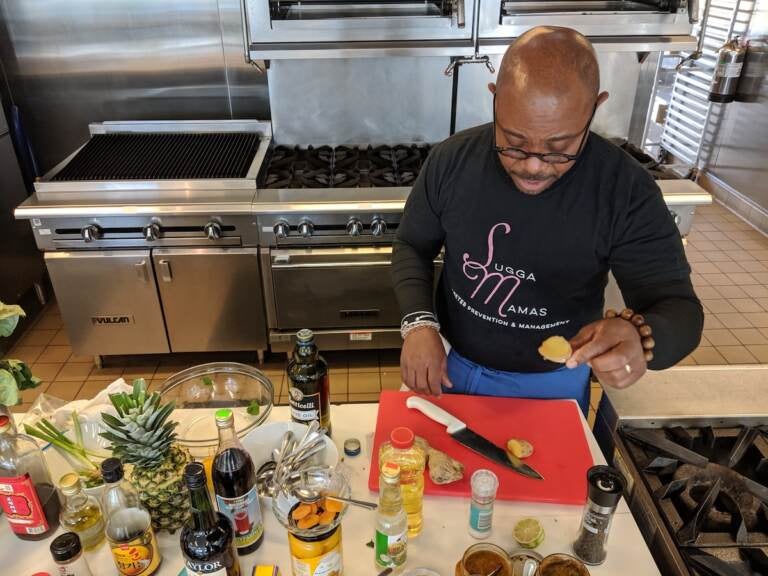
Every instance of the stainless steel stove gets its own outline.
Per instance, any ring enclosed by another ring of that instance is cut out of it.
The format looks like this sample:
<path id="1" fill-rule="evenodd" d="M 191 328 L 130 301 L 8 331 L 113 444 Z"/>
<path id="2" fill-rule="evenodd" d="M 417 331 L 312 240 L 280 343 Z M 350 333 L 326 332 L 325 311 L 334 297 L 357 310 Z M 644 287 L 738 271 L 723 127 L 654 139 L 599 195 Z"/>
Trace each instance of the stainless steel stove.
<path id="1" fill-rule="evenodd" d="M 619 427 L 615 443 L 614 464 L 623 472 L 628 482 L 628 501 L 662 573 L 671 576 L 748 576 L 768 574 L 768 426 L 756 422 L 744 423 L 743 419 L 723 419 L 717 421 L 696 419 L 653 422 L 630 422 Z"/>
<path id="2" fill-rule="evenodd" d="M 321 349 L 376 348 L 400 347 L 401 341 L 399 332 L 400 314 L 390 280 L 392 245 L 406 199 L 429 151 L 426 144 L 400 144 L 392 145 L 274 147 L 259 178 L 260 188 L 254 207 L 260 231 L 261 257 L 270 347 L 275 351 L 289 351 L 296 329 L 312 327 Z M 439 259 L 435 264 L 438 274 L 441 263 Z"/>

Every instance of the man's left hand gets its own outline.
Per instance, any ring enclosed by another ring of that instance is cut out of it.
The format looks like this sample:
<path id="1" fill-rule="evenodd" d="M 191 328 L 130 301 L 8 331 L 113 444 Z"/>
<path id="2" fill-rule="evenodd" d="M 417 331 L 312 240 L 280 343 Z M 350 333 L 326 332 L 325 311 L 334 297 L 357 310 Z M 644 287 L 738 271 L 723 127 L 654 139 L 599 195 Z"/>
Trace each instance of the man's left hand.
<path id="1" fill-rule="evenodd" d="M 570 342 L 573 352 L 565 364 L 569 368 L 574 368 L 581 364 L 588 364 L 602 384 L 617 388 L 625 388 L 633 384 L 646 372 L 647 364 L 644 355 L 640 336 L 636 328 L 629 322 L 620 318 L 613 318 L 596 321 L 582 328 Z"/>

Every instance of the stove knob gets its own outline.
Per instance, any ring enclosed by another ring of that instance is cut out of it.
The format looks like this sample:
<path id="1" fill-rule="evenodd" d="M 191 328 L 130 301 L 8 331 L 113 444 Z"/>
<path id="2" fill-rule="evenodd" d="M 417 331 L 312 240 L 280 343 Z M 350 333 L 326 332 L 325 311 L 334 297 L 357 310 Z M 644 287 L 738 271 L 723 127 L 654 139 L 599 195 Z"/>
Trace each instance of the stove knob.
<path id="1" fill-rule="evenodd" d="M 221 226 L 218 222 L 214 221 L 210 221 L 204 226 L 204 230 L 206 235 L 209 240 L 217 240 L 221 238 L 222 234 L 222 230 Z"/>
<path id="2" fill-rule="evenodd" d="M 143 228 L 143 235 L 146 241 L 151 242 L 156 240 L 160 237 L 161 233 L 160 226 L 156 223 L 151 223 Z"/>
<path id="3" fill-rule="evenodd" d="M 352 237 L 356 237 L 361 235 L 363 231 L 363 225 L 361 221 L 355 218 L 351 218 L 347 224 L 346 228 L 348 235 Z"/>
<path id="4" fill-rule="evenodd" d="M 373 235 L 378 237 L 379 236 L 383 236 L 387 231 L 387 227 L 386 222 L 382 219 L 377 217 L 372 220 L 371 225 L 371 230 Z"/>
<path id="5" fill-rule="evenodd" d="M 81 229 L 81 236 L 85 242 L 91 242 L 98 239 L 102 237 L 102 232 L 101 228 L 97 225 L 93 224 L 89 224 Z"/>
<path id="6" fill-rule="evenodd" d="M 273 230 L 274 234 L 277 239 L 284 239 L 288 237 L 290 233 L 290 227 L 287 221 L 279 221 L 274 225 Z"/>
<path id="7" fill-rule="evenodd" d="M 305 238 L 310 238 L 314 231 L 314 226 L 311 221 L 305 220 L 300 223 L 298 227 L 298 231 L 301 236 Z"/>

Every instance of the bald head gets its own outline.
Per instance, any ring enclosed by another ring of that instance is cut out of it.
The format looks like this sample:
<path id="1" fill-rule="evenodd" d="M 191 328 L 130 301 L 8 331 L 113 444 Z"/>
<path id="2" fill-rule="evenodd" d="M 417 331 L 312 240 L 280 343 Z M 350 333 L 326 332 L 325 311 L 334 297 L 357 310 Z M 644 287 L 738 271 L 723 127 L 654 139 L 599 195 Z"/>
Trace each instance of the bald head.
<path id="1" fill-rule="evenodd" d="M 496 83 L 498 93 L 509 89 L 521 94 L 533 94 L 546 96 L 559 95 L 576 90 L 583 91 L 586 97 L 593 100 L 597 97 L 599 88 L 599 69 L 595 53 L 591 44 L 584 36 L 572 29 L 546 26 L 533 28 L 522 35 L 509 47 L 503 58 Z"/>

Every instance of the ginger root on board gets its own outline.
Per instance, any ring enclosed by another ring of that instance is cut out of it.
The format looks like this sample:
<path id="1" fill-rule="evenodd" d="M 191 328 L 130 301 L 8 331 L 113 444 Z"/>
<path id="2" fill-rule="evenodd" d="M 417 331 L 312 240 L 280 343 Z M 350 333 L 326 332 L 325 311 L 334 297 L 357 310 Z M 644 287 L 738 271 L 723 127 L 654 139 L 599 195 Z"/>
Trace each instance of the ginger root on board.
<path id="1" fill-rule="evenodd" d="M 443 452 L 433 448 L 429 444 L 426 440 L 420 437 L 416 437 L 415 442 L 427 455 L 427 462 L 430 477 L 433 483 L 440 485 L 449 484 L 461 480 L 464 475 L 464 465 L 460 462 L 452 458 Z"/>

